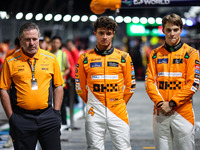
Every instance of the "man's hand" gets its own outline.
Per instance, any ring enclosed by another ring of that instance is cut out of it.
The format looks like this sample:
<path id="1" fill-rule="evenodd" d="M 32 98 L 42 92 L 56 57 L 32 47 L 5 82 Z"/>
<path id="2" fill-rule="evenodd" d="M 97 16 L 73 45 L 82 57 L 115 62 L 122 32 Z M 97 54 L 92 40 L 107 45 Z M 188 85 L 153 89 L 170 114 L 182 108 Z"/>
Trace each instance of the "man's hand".
<path id="1" fill-rule="evenodd" d="M 0 94 L 1 98 L 0 99 L 5 112 L 8 118 L 9 120 L 13 112 L 12 109 L 11 104 L 10 97 L 7 90 L 5 89 L 0 89 Z"/>
<path id="2" fill-rule="evenodd" d="M 160 102 L 157 107 L 159 107 L 161 113 L 166 116 L 172 116 L 170 115 L 174 114 L 175 111 L 173 109 L 169 104 L 169 102 Z"/>

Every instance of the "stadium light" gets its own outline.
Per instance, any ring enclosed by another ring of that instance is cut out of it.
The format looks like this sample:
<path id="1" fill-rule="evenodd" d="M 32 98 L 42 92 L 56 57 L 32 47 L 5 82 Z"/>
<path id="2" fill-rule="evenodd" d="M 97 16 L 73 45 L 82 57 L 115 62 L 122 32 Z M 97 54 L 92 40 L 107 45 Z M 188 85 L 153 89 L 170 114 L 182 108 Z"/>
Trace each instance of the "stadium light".
<path id="1" fill-rule="evenodd" d="M 71 19 L 71 15 L 68 14 L 64 16 L 63 19 L 64 22 L 69 22 Z"/>
<path id="2" fill-rule="evenodd" d="M 81 21 L 84 22 L 88 21 L 88 16 L 87 15 L 83 15 L 81 18 Z"/>
<path id="3" fill-rule="evenodd" d="M 23 18 L 23 14 L 24 13 L 20 12 L 16 14 L 16 19 L 19 20 Z"/>
<path id="4" fill-rule="evenodd" d="M 33 14 L 32 13 L 28 13 L 27 15 L 26 13 L 25 19 L 27 20 L 31 20 L 33 18 Z"/>
<path id="5" fill-rule="evenodd" d="M 72 18 L 72 22 L 78 22 L 80 20 L 80 16 L 78 15 L 74 15 Z"/>
<path id="6" fill-rule="evenodd" d="M 45 21 L 50 21 L 53 17 L 53 15 L 51 14 L 47 14 L 45 17 Z"/>
<path id="7" fill-rule="evenodd" d="M 43 15 L 44 14 L 40 13 L 36 15 L 35 18 L 36 21 L 40 21 L 43 17 Z"/>
<path id="8" fill-rule="evenodd" d="M 58 14 L 54 16 L 54 21 L 58 22 L 59 21 L 62 19 L 62 15 L 60 14 Z"/>

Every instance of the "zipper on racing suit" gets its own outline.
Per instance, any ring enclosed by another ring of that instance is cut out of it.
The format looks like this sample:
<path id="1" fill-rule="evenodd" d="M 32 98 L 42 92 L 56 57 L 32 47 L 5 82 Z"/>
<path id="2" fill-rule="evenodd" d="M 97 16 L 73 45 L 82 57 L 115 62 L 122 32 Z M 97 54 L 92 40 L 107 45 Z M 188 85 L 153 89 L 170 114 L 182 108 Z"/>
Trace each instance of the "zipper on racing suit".
<path id="1" fill-rule="evenodd" d="M 170 83 L 171 73 L 170 75 L 171 71 L 171 61 L 172 53 L 173 53 L 172 51 L 169 55 L 169 60 L 168 64 L 169 66 L 169 70 L 168 68 L 169 73 L 168 76 L 169 74 L 168 79 L 167 83 L 169 84 Z M 167 99 L 169 102 L 169 96 L 170 92 L 168 87 L 167 90 L 168 95 Z M 172 68 L 173 68 L 173 67 L 172 66 Z M 173 71 L 173 70 L 172 69 L 172 71 Z"/>
<path id="2" fill-rule="evenodd" d="M 104 58 L 104 87 L 106 87 L 106 64 L 107 60 L 106 62 L 107 55 L 103 56 Z M 107 120 L 107 108 L 108 110 L 107 105 L 107 94 L 106 90 L 104 90 L 105 98 L 105 108 L 106 122 Z"/>

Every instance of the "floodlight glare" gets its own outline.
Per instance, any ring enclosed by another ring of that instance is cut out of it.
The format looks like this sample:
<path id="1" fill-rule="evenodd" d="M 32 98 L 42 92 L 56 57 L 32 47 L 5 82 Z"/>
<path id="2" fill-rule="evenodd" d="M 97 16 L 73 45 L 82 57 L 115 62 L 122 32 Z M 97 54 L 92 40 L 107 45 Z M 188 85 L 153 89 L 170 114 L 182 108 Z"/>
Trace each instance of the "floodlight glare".
<path id="1" fill-rule="evenodd" d="M 121 16 L 117 16 L 115 19 L 116 22 L 118 23 L 122 23 L 123 21 L 123 17 Z"/>
<path id="2" fill-rule="evenodd" d="M 23 14 L 24 13 L 20 12 L 16 14 L 16 19 L 18 20 L 22 19 L 23 15 Z"/>
<path id="3" fill-rule="evenodd" d="M 89 19 L 89 20 L 93 22 L 97 20 L 97 16 L 95 15 L 91 15 Z"/>
<path id="4" fill-rule="evenodd" d="M 130 23 L 131 21 L 131 17 L 127 16 L 125 17 L 124 18 L 124 22 L 126 23 Z"/>
<path id="5" fill-rule="evenodd" d="M 0 11 L 0 17 L 1 19 L 5 19 L 7 15 L 8 14 L 4 11 Z"/>
<path id="6" fill-rule="evenodd" d="M 74 15 L 72 18 L 72 22 L 78 22 L 80 20 L 80 16 L 78 15 Z"/>
<path id="7" fill-rule="evenodd" d="M 54 16 L 54 21 L 60 21 L 62 19 L 62 15 L 60 14 L 58 14 Z"/>
<path id="8" fill-rule="evenodd" d="M 142 17 L 141 19 L 140 17 L 140 22 L 143 24 L 147 24 L 147 18 L 146 17 Z"/>
<path id="9" fill-rule="evenodd" d="M 35 20 L 38 21 L 42 19 L 43 18 L 43 14 L 41 13 L 40 13 L 35 16 Z"/>
<path id="10" fill-rule="evenodd" d="M 109 16 L 110 19 L 111 17 L 114 21 L 114 17 L 113 16 Z"/>
<path id="11" fill-rule="evenodd" d="M 149 17 L 151 18 L 148 18 L 148 23 L 150 24 L 154 24 L 155 23 L 155 19 L 153 17 Z"/>
<path id="12" fill-rule="evenodd" d="M 194 24 L 192 20 L 188 19 L 186 21 L 186 25 L 189 26 L 193 26 Z"/>
<path id="13" fill-rule="evenodd" d="M 156 23 L 160 25 L 162 24 L 162 18 L 158 17 L 157 19 L 156 17 Z"/>
<path id="14" fill-rule="evenodd" d="M 27 20 L 31 20 L 33 16 L 33 14 L 32 13 L 28 13 L 27 15 L 26 13 L 25 19 Z"/>
<path id="15" fill-rule="evenodd" d="M 132 20 L 132 22 L 137 24 L 138 22 L 139 24 L 139 18 L 137 17 L 133 17 Z"/>
<path id="16" fill-rule="evenodd" d="M 71 15 L 68 14 L 64 16 L 63 19 L 64 22 L 69 22 L 71 19 Z"/>
<path id="17" fill-rule="evenodd" d="M 51 14 L 47 14 L 45 17 L 45 21 L 50 21 L 53 17 L 53 15 Z"/>
<path id="18" fill-rule="evenodd" d="M 83 15 L 81 18 L 81 21 L 84 22 L 88 21 L 88 16 L 87 15 Z"/>
<path id="19" fill-rule="evenodd" d="M 186 22 L 185 18 L 182 18 L 183 25 L 187 24 L 186 23 Z"/>

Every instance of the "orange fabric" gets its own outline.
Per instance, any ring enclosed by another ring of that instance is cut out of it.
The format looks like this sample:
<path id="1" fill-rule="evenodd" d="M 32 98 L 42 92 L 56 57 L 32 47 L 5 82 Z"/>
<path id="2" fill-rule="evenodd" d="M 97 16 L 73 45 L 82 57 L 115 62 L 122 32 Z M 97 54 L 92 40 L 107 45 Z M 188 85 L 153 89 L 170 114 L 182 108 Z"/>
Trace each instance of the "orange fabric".
<path id="1" fill-rule="evenodd" d="M 106 107 L 117 116 L 123 120 L 128 124 L 128 120 L 126 110 L 126 105 L 131 97 L 135 90 L 135 74 L 133 64 L 131 58 L 128 53 L 124 52 L 114 49 L 113 53 L 109 55 L 104 56 L 96 54 L 94 49 L 86 53 L 83 53 L 80 57 L 76 69 L 76 91 L 86 104 L 88 100 L 88 90 L 85 85 L 87 85 L 97 99 Z M 123 89 L 123 85 L 125 85 L 125 89 Z"/>
<path id="2" fill-rule="evenodd" d="M 194 124 L 194 114 L 193 114 L 191 98 L 193 94 L 197 91 L 199 84 L 200 68 L 199 55 L 198 51 L 184 43 L 180 49 L 174 52 L 170 52 L 165 49 L 164 45 L 152 51 L 149 57 L 149 61 L 146 73 L 146 90 L 148 94 L 151 99 L 155 104 L 154 110 L 157 109 L 157 104 L 162 101 L 168 101 L 173 100 L 176 104 L 175 110 L 187 120 Z"/>
<path id="3" fill-rule="evenodd" d="M 46 108 L 48 106 L 48 102 L 50 93 L 48 92 L 52 92 L 52 88 L 50 91 L 50 82 L 53 81 L 53 85 L 56 87 L 62 85 L 63 83 L 63 79 L 61 75 L 60 69 L 56 56 L 44 50 L 40 49 L 38 51 L 34 58 L 30 58 L 23 53 L 22 49 L 21 49 L 5 59 L 5 61 L 2 72 L 1 73 L 0 84 L 0 88 L 4 89 L 9 90 L 11 86 L 12 83 L 16 89 L 16 98 L 17 96 L 16 102 L 19 107 L 29 110 L 42 109 Z M 38 90 L 32 90 L 31 87 L 31 83 L 32 75 L 31 68 L 27 60 L 29 59 L 33 66 L 34 59 L 36 59 L 35 72 L 35 77 L 37 80 Z"/>
<path id="4" fill-rule="evenodd" d="M 13 50 L 9 50 L 7 53 L 6 57 L 7 57 L 13 54 L 17 49 L 11 49 Z"/>

